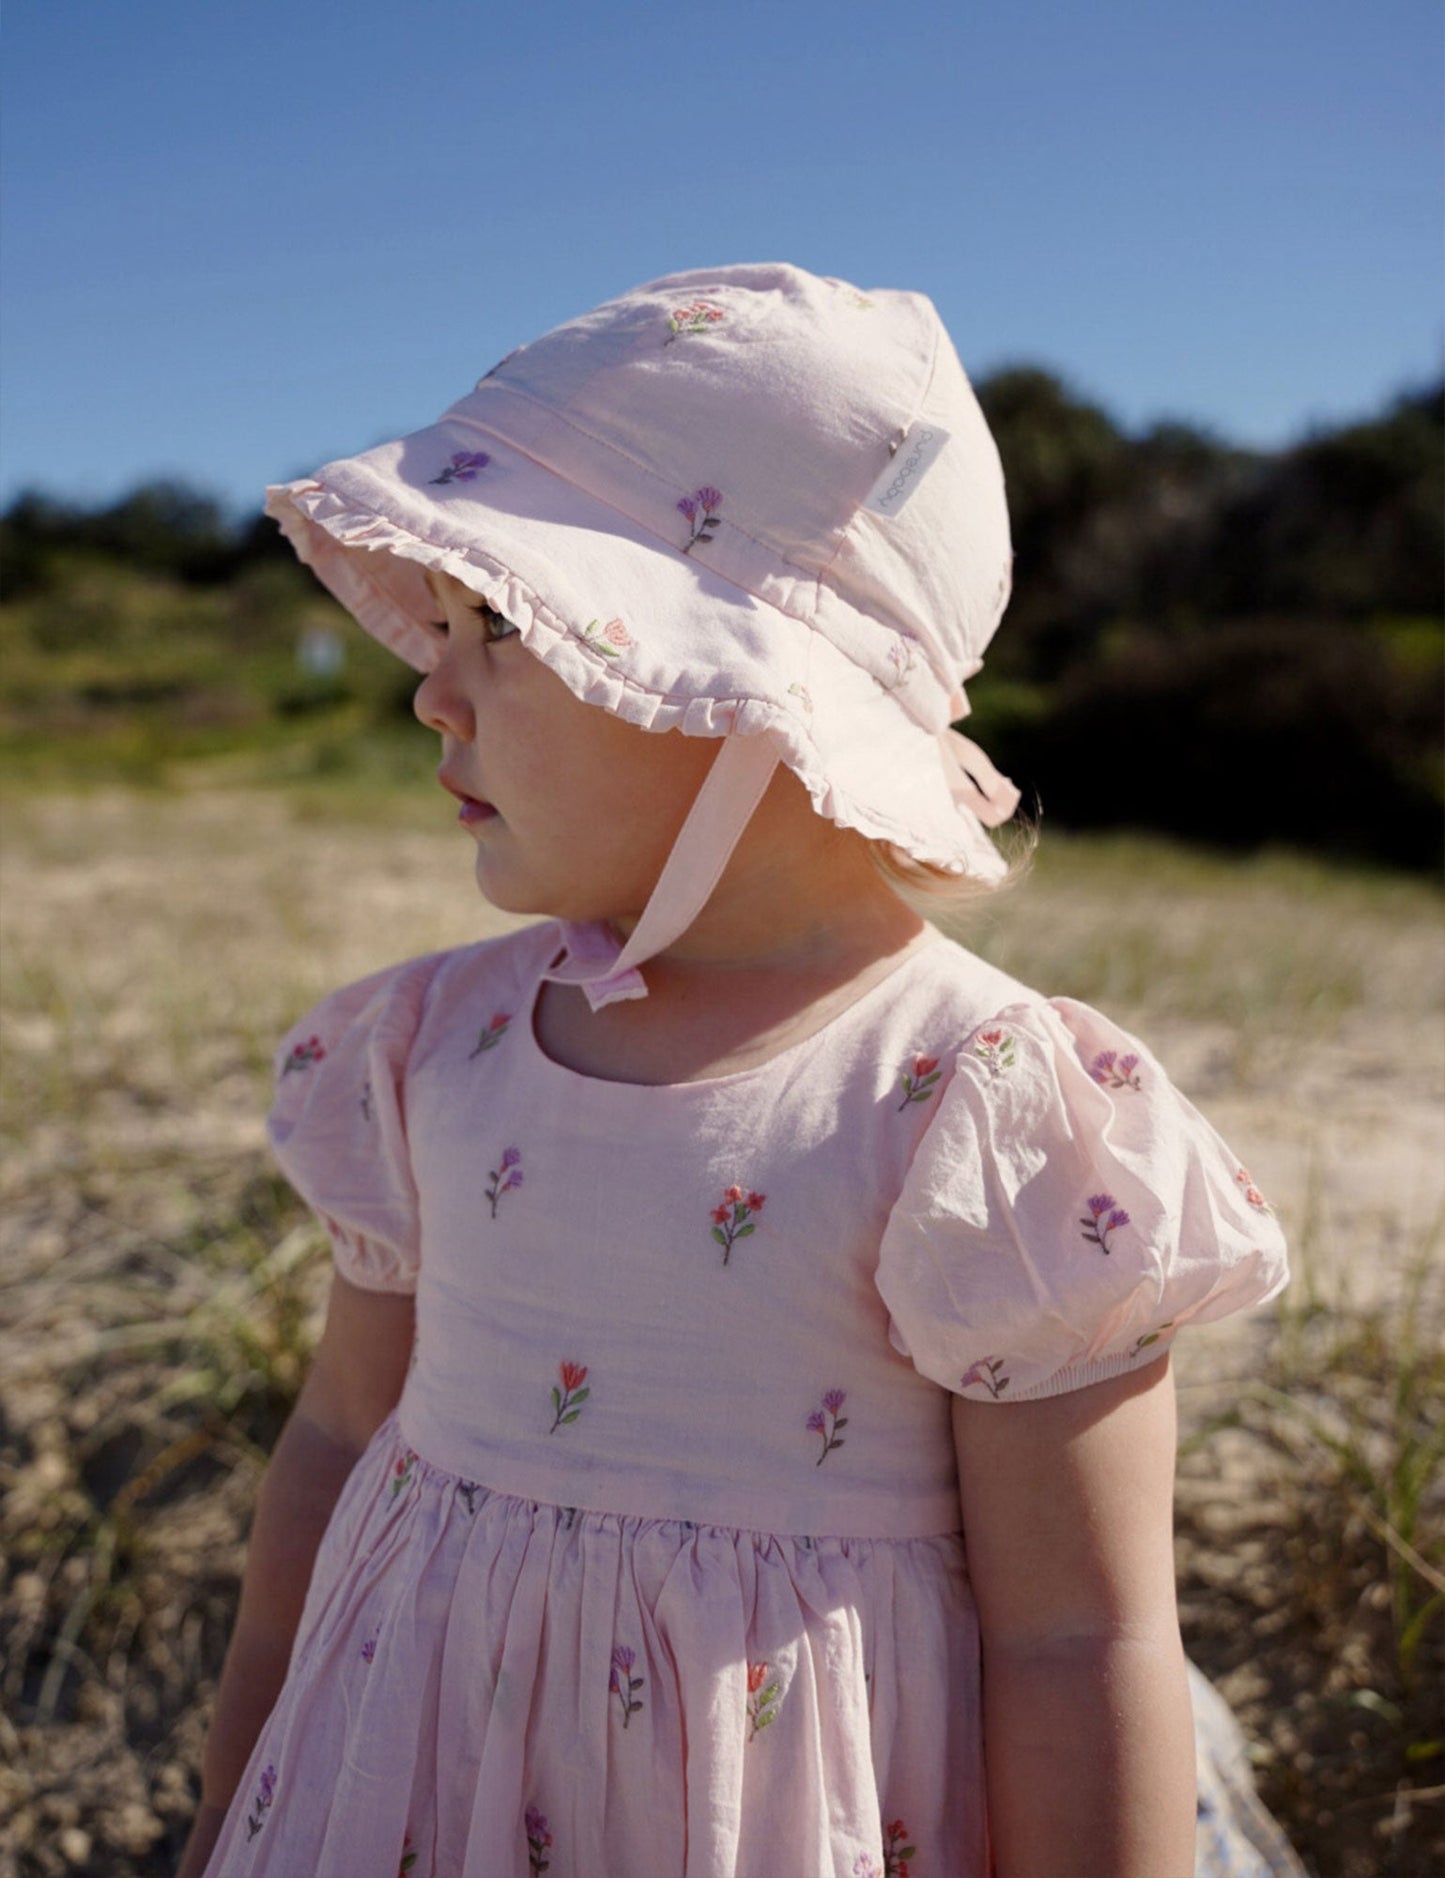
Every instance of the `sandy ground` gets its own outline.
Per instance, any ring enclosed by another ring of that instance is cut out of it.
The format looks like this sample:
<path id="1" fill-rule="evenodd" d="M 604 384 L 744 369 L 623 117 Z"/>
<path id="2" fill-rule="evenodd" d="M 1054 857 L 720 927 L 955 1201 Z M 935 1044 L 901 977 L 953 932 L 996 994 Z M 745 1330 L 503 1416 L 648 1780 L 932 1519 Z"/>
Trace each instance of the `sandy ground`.
<path id="1" fill-rule="evenodd" d="M 455 832 L 394 804 L 213 790 L 180 796 L 40 797 L 12 805 L 0 879 L 5 1067 L 0 1243 L 0 1529 L 6 1556 L 0 1604 L 0 1874 L 168 1872 L 195 1801 L 200 1740 L 236 1592 L 251 1501 L 326 1289 L 320 1238 L 270 1169 L 262 1139 L 272 1041 L 322 991 L 401 956 L 474 938 L 500 924 L 475 899 Z M 1420 889 L 1196 865 L 1146 850 L 1065 844 L 1012 903 L 970 930 L 972 943 L 1031 981 L 1097 1002 L 1144 1032 L 1179 1082 L 1244 1153 L 1295 1242 L 1297 1279 L 1280 1309 L 1180 1341 L 1179 1572 L 1187 1644 L 1241 1714 L 1257 1753 L 1261 1785 L 1319 1878 L 1415 1877 L 1445 1859 L 1445 1623 L 1427 1621 L 1404 1669 L 1400 1631 L 1445 1563 L 1439 1466 L 1422 1463 L 1409 1542 L 1382 1515 L 1377 1480 L 1416 1460 L 1439 1397 L 1400 1409 L 1401 1363 L 1442 1336 L 1441 1225 L 1445 1210 L 1445 964 L 1437 900 Z"/>

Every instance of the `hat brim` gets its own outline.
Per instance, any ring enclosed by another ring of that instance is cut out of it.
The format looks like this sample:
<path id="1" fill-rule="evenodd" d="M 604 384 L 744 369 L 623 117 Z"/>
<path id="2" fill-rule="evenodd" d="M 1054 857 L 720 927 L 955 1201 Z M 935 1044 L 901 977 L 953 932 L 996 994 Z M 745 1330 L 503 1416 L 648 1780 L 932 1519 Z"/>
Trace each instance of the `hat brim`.
<path id="1" fill-rule="evenodd" d="M 321 469 L 316 476 L 268 488 L 266 506 L 303 560 L 364 628 L 420 673 L 435 665 L 443 642 L 423 573 L 428 568 L 459 579 L 517 627 L 524 644 L 580 698 L 644 728 L 708 737 L 769 735 L 824 817 L 949 871 L 997 880 L 1007 866 L 976 815 L 954 799 L 936 739 L 896 694 L 812 623 L 756 596 L 708 567 L 706 533 L 686 551 L 693 522 L 679 511 L 676 542 L 660 537 L 497 438 L 485 435 L 485 460 L 472 476 L 444 468 L 477 449 L 478 432 L 446 421 Z"/>

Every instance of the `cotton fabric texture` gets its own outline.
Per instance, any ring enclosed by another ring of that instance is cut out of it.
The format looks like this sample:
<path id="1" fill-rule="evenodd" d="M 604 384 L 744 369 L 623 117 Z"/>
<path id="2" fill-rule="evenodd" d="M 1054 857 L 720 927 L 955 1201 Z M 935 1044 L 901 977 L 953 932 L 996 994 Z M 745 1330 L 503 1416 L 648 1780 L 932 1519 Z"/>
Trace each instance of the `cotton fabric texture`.
<path id="1" fill-rule="evenodd" d="M 1156 1359 L 1182 1327 L 1261 1303 L 1286 1282 L 1285 1252 L 1270 1210 L 1232 1155 L 1140 1044 L 1084 1005 L 1046 999 L 938 937 L 816 1034 L 750 1071 L 669 1087 L 609 1084 L 546 1058 L 531 1022 L 539 987 L 565 936 L 555 923 L 400 965 L 329 997 L 283 1040 L 271 1137 L 283 1169 L 328 1225 L 340 1270 L 363 1288 L 417 1294 L 418 1344 L 401 1400 L 350 1477 L 323 1542 L 283 1694 L 259 1741 L 210 1868 L 211 1878 L 290 1873 L 578 1878 L 645 1870 L 696 1878 L 988 1876 L 977 1615 L 970 1589 L 950 1429 L 952 1395 L 1002 1404 L 1072 1389 Z M 1299 1871 L 1250 1793 L 1233 1724 L 1200 1690 L 1201 1874 Z"/>

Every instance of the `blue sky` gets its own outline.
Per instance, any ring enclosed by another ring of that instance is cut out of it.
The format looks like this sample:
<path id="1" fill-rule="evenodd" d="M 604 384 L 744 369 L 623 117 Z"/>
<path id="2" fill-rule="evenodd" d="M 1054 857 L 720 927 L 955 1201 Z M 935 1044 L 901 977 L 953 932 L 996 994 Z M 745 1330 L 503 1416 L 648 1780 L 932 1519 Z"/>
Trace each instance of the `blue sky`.
<path id="1" fill-rule="evenodd" d="M 1234 0 L 1106 4 L 713 0 L 599 5 L 408 0 L 210 5 L 163 0 L 10 0 L 3 25 L 4 274 L 0 348 L 0 504 L 28 485 L 83 502 L 113 499 L 145 477 L 178 475 L 239 512 L 259 507 L 263 486 L 431 420 L 513 345 L 621 289 L 669 270 L 730 260 L 786 259 L 869 286 L 911 286 L 931 293 L 975 376 L 1015 360 L 1044 363 L 1132 428 L 1168 415 L 1262 447 L 1359 414 L 1442 371 L 1442 14 L 1437 0 Z"/>

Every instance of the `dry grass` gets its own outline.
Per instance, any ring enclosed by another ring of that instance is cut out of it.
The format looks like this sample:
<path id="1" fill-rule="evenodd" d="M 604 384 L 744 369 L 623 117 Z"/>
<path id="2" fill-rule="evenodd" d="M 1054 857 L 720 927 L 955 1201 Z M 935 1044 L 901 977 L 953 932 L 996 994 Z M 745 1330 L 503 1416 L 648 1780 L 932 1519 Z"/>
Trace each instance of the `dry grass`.
<path id="1" fill-rule="evenodd" d="M 320 1238 L 266 1160 L 262 1128 L 273 1039 L 317 995 L 395 958 L 498 929 L 470 886 L 466 848 L 431 798 L 357 785 L 34 796 L 12 803 L 0 882 L 5 1050 L 0 1441 L 4 1551 L 0 1835 L 25 1872 L 164 1872 L 185 1831 L 206 1704 L 234 1603 L 245 1521 L 264 1456 L 297 1385 L 326 1279 Z M 1303 1256 L 1303 1272 L 1278 1320 L 1202 1330 L 1181 1347 L 1180 1591 L 1192 1651 L 1237 1705 L 1259 1746 L 1263 1786 L 1321 1878 L 1423 1874 L 1445 1853 L 1441 1479 L 1442 954 L 1437 896 L 1411 883 L 1338 874 L 1299 862 L 1217 863 L 1151 843 L 1068 841 L 1049 835 L 1032 882 L 970 925 L 971 943 L 1028 980 L 1098 1002 L 1145 1032 L 1181 1082 L 1247 1150 Z"/>

